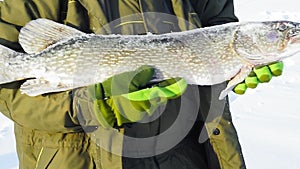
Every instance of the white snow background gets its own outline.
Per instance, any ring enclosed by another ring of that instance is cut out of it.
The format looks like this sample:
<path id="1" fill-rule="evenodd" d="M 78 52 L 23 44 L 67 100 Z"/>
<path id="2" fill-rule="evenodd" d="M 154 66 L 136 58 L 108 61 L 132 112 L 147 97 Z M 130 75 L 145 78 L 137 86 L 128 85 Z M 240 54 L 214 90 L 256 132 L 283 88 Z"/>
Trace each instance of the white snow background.
<path id="1" fill-rule="evenodd" d="M 300 130 L 300 103 L 299 99 L 300 91 L 300 54 L 285 60 L 285 69 L 283 75 L 272 79 L 270 83 L 259 85 L 256 90 L 249 89 L 246 94 L 242 96 L 238 96 L 234 94 L 230 94 L 232 116 L 239 135 L 240 140 L 247 167 L 250 169 L 300 169 Z M 300 4 L 299 0 L 235 0 L 236 14 L 241 21 L 289 20 L 300 22 Z M 0 169 L 13 169 L 18 168 L 18 161 L 15 148 L 15 144 L 13 132 L 13 123 L 0 113 Z"/>

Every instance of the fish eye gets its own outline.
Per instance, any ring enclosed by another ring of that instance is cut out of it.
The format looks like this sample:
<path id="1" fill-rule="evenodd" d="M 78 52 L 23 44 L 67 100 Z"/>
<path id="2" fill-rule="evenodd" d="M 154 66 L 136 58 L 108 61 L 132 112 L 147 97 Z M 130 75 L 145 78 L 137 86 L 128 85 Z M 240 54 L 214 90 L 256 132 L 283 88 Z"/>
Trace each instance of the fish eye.
<path id="1" fill-rule="evenodd" d="M 283 22 L 281 24 L 280 22 L 277 26 L 277 30 L 282 31 L 284 31 L 288 28 L 287 23 Z"/>
<path id="2" fill-rule="evenodd" d="M 289 29 L 292 28 L 296 27 L 295 26 L 293 23 L 289 22 L 281 22 L 276 25 L 276 29 L 279 31 L 284 32 Z"/>

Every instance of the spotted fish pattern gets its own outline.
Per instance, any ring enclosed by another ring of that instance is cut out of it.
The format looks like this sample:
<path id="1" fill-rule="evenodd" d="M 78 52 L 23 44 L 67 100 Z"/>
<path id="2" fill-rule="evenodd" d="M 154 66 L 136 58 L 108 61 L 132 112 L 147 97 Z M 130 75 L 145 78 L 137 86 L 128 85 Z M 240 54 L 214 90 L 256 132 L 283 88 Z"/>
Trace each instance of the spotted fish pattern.
<path id="1" fill-rule="evenodd" d="M 233 87 L 244 80 L 254 67 L 278 61 L 295 54 L 300 51 L 300 32 L 299 23 L 287 21 L 251 22 L 239 23 L 231 23 L 205 28 L 199 28 L 194 30 L 156 35 L 150 33 L 146 35 L 105 35 L 87 34 L 73 28 L 45 19 L 38 19 L 30 22 L 21 29 L 19 37 L 19 42 L 26 53 L 16 52 L 0 44 L 0 84 L 27 79 L 20 89 L 23 93 L 33 97 L 41 94 L 68 90 L 101 82 L 116 74 L 134 70 L 143 65 L 148 65 L 155 68 L 155 77 L 152 81 L 159 81 L 170 78 L 177 77 L 184 78 L 188 84 L 203 85 L 213 85 L 228 81 L 228 85 L 220 95 L 220 99 L 224 98 Z"/>

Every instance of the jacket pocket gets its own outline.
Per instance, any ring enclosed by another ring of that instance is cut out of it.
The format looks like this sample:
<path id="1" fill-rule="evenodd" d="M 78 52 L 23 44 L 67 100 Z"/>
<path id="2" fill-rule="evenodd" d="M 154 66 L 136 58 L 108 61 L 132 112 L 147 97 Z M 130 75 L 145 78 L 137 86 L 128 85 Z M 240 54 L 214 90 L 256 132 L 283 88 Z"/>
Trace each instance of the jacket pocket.
<path id="1" fill-rule="evenodd" d="M 48 167 L 50 163 L 53 159 L 58 151 L 58 149 L 56 148 L 50 148 L 42 147 L 38 156 L 36 165 L 35 169 L 44 169 Z"/>

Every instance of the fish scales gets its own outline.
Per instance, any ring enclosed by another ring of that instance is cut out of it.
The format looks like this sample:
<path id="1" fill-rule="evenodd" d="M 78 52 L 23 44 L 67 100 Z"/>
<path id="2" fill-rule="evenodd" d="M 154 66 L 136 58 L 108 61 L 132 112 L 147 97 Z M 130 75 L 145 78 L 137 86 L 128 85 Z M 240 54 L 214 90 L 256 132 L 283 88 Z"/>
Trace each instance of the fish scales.
<path id="1" fill-rule="evenodd" d="M 29 23 L 21 31 L 19 39 L 20 43 L 27 54 L 15 52 L 5 47 L 0 46 L 1 59 L 1 67 L 0 83 L 12 82 L 20 79 L 35 78 L 25 82 L 21 88 L 22 92 L 32 96 L 45 93 L 62 91 L 101 82 L 114 75 L 127 71 L 132 71 L 143 65 L 149 65 L 155 67 L 155 81 L 176 77 L 183 77 L 189 84 L 204 85 L 212 85 L 231 80 L 219 98 L 224 97 L 232 88 L 246 77 L 254 67 L 280 60 L 292 53 L 299 52 L 296 42 L 290 50 L 288 40 L 294 37 L 293 42 L 297 41 L 298 36 L 297 32 L 299 28 L 298 23 L 286 21 L 243 23 L 234 23 L 182 32 L 176 32 L 159 35 L 104 35 L 86 34 L 72 28 L 44 19 L 38 19 Z M 49 32 L 42 32 L 43 28 L 33 29 L 44 25 L 47 26 Z M 280 30 L 281 24 L 288 25 L 288 30 Z M 61 32 L 64 36 L 59 36 Z M 17 74 L 14 72 L 22 72 Z"/>
<path id="2" fill-rule="evenodd" d="M 188 40 L 195 35 L 183 36 L 175 40 L 176 37 L 165 36 L 157 37 L 156 35 L 144 37 L 145 36 L 117 36 L 114 38 L 108 38 L 104 36 L 94 35 L 95 36 L 77 37 L 71 40 L 75 43 L 71 45 L 69 40 L 67 45 L 63 43 L 51 48 L 57 52 L 48 51 L 35 56 L 41 58 L 45 58 L 45 60 L 41 59 L 39 63 L 35 63 L 35 58 L 30 63 L 34 65 L 46 64 L 42 66 L 47 68 L 48 72 L 55 71 L 58 76 L 66 74 L 66 70 L 69 69 L 67 73 L 70 78 L 78 77 L 83 78 L 90 74 L 94 79 L 93 83 L 102 81 L 113 75 L 126 71 L 134 70 L 140 66 L 145 65 L 151 65 L 159 70 L 155 77 L 159 80 L 175 77 L 183 77 L 191 84 L 196 84 L 209 85 L 219 83 L 225 80 L 229 75 L 218 81 L 211 80 L 210 77 L 205 77 L 209 73 L 224 75 L 222 67 L 216 65 L 216 63 L 221 63 L 222 58 L 218 56 L 223 56 L 235 66 L 228 66 L 236 72 L 239 70 L 238 64 L 242 63 L 239 59 L 235 58 L 230 59 L 230 55 L 226 57 L 226 52 L 222 53 L 216 48 L 212 46 L 207 46 L 209 50 L 198 47 L 199 43 L 195 46 L 191 46 L 194 42 L 188 42 Z M 195 57 L 195 54 L 203 50 L 207 52 L 201 52 L 210 57 Z M 60 72 L 55 69 L 62 67 L 66 68 Z M 207 78 L 207 82 L 203 82 L 203 78 Z M 170 41 L 166 41 L 167 37 Z M 202 77 L 200 78 L 192 78 L 194 77 Z M 96 72 L 99 68 L 101 70 Z M 100 74 L 93 74 L 98 72 Z M 226 41 L 224 44 L 228 44 Z M 202 81 L 197 81 L 199 79 Z"/>
<path id="3" fill-rule="evenodd" d="M 191 84 L 196 84 L 209 85 L 219 83 L 233 76 L 232 74 L 225 75 L 224 79 L 220 79 L 219 81 L 214 81 L 208 77 L 208 71 L 215 75 L 217 74 L 224 75 L 224 69 L 226 68 L 237 73 L 242 63 L 242 61 L 237 58 L 231 57 L 232 53 L 230 51 L 222 50 L 221 51 L 217 48 L 225 48 L 228 43 L 227 41 L 219 42 L 222 46 L 219 45 L 215 47 L 208 44 L 205 49 L 199 42 L 189 41 L 193 36 L 195 39 L 195 35 L 191 34 L 191 35 L 180 36 L 176 37 L 167 35 L 158 37 L 157 35 L 139 36 L 117 36 L 114 38 L 96 35 L 88 37 L 79 37 L 75 40 L 77 44 L 71 45 L 76 47 L 81 52 L 74 56 L 78 63 L 74 65 L 80 74 L 74 75 L 75 76 L 86 76 L 86 74 L 92 74 L 96 81 L 102 81 L 113 75 L 126 71 L 133 70 L 142 65 L 151 65 L 159 70 L 156 75 L 156 78 L 160 80 L 173 77 L 183 77 Z M 221 63 L 223 60 L 227 60 L 227 65 L 222 66 L 222 65 L 217 66 L 216 63 Z M 101 68 L 100 74 L 96 75 L 92 72 Z M 206 57 L 197 57 L 198 54 L 207 55 Z M 197 39 L 203 39 L 203 35 L 198 35 Z M 69 49 L 61 48 L 64 52 Z M 62 66 L 67 63 L 62 62 Z M 205 78 L 207 82 L 202 81 Z M 200 78 L 192 78 L 194 77 L 202 77 Z M 86 38 L 88 40 L 81 40 Z M 66 45 L 61 44 L 62 47 Z M 76 50 L 71 48 L 70 48 L 70 50 Z M 201 81 L 196 81 L 200 79 Z"/>

